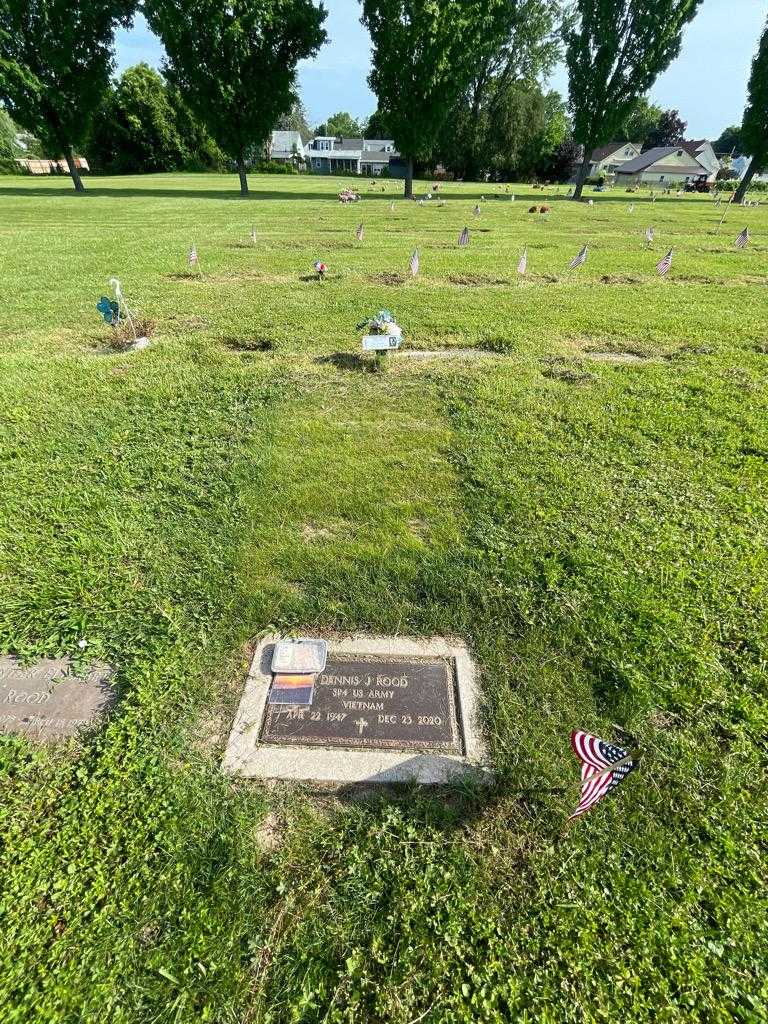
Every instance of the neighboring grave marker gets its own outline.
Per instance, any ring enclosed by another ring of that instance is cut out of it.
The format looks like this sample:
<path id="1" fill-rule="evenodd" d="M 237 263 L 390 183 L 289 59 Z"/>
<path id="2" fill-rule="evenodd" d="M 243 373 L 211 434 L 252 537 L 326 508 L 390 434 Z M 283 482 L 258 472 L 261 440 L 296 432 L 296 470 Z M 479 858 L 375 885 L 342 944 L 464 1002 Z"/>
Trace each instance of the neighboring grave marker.
<path id="1" fill-rule="evenodd" d="M 104 664 L 93 664 L 85 677 L 72 675 L 69 659 L 45 660 L 25 667 L 15 656 L 2 656 L 0 660 L 0 734 L 17 733 L 34 739 L 49 740 L 74 736 L 83 728 L 100 723 L 104 715 L 113 705 L 117 696 L 115 689 L 109 682 L 112 670 Z"/>

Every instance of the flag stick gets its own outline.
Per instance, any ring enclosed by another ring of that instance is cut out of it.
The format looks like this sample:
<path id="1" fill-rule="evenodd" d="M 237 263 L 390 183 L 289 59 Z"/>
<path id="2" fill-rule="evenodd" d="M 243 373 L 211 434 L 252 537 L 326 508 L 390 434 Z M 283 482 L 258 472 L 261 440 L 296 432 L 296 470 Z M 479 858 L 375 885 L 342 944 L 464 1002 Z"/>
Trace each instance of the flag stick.
<path id="1" fill-rule="evenodd" d="M 629 753 L 619 760 L 609 765 L 605 768 L 589 776 L 582 780 L 582 785 L 587 782 L 591 782 L 605 776 L 610 773 L 618 767 L 622 766 L 638 758 L 639 752 L 636 750 Z"/>
<path id="2" fill-rule="evenodd" d="M 724 222 L 729 208 L 733 200 L 735 193 L 732 193 L 725 207 L 725 209 L 720 222 L 718 226 L 717 231 L 718 233 Z"/>

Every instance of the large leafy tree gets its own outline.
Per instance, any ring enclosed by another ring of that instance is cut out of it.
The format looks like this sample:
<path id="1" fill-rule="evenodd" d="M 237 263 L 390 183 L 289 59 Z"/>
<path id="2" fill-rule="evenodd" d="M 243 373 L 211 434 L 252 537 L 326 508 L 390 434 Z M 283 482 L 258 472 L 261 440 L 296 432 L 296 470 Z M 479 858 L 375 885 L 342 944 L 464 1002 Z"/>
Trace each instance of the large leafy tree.
<path id="1" fill-rule="evenodd" d="M 322 125 L 318 126 L 316 134 L 321 135 L 330 135 L 348 138 L 358 138 L 362 136 L 365 126 L 356 119 L 348 112 L 343 111 L 335 114 L 329 118 Z"/>
<path id="2" fill-rule="evenodd" d="M 620 126 L 626 122 L 639 100 L 680 51 L 683 28 L 694 16 L 702 0 L 574 0 L 575 21 L 565 32 L 570 101 L 573 112 L 575 139 L 584 146 L 584 157 L 577 178 L 574 199 L 580 199 L 594 148 L 609 143 Z"/>
<path id="3" fill-rule="evenodd" d="M 750 164 L 734 196 L 734 202 L 740 202 L 744 199 L 755 174 L 768 169 L 768 24 L 767 22 L 759 42 L 758 50 L 753 62 L 748 88 L 748 99 L 742 125 L 742 137 L 744 152 L 751 156 Z"/>
<path id="4" fill-rule="evenodd" d="M 163 42 L 167 56 L 164 69 L 167 78 L 178 90 L 189 107 L 204 123 L 224 153 L 233 160 L 239 173 L 241 195 L 248 196 L 246 155 L 262 150 L 277 120 L 292 107 L 297 61 L 314 55 L 327 37 L 323 26 L 326 10 L 306 0 L 146 0 L 144 11 L 150 25 Z"/>
<path id="5" fill-rule="evenodd" d="M 683 121 L 677 110 L 665 110 L 661 115 L 657 123 L 649 132 L 644 140 L 643 151 L 656 147 L 671 146 L 684 141 L 687 126 L 687 122 Z"/>
<path id="6" fill-rule="evenodd" d="M 0 106 L 0 160 L 12 160 L 19 155 L 20 149 L 16 141 L 17 130 L 13 121 L 4 109 Z"/>
<path id="7" fill-rule="evenodd" d="M 119 173 L 146 173 L 184 169 L 213 169 L 221 166 L 222 158 L 205 130 L 186 109 L 175 91 L 169 87 L 157 71 L 142 63 L 126 70 L 105 99 L 95 118 L 88 151 L 96 166 L 107 171 Z"/>
<path id="8" fill-rule="evenodd" d="M 740 125 L 733 125 L 724 129 L 721 134 L 712 144 L 716 154 L 724 156 L 740 156 L 743 152 L 743 145 L 742 130 Z"/>
<path id="9" fill-rule="evenodd" d="M 136 0 L 0 0 L 0 99 L 17 124 L 41 139 L 51 157 L 65 156 L 76 192 L 85 192 L 75 161 L 75 151 L 87 139 L 93 116 L 108 88 L 113 62 L 114 33 L 118 26 L 130 23 Z"/>
<path id="10" fill-rule="evenodd" d="M 642 146 L 650 134 L 658 125 L 664 112 L 661 107 L 650 102 L 647 97 L 641 97 L 627 118 L 614 134 L 614 138 L 609 141 L 624 142 L 633 142 Z"/>
<path id="11" fill-rule="evenodd" d="M 441 130 L 459 99 L 466 91 L 478 66 L 488 52 L 496 52 L 508 35 L 510 16 L 516 5 L 508 0 L 362 0 L 363 24 L 368 28 L 374 47 L 370 85 L 378 98 L 379 110 L 390 124 L 394 140 L 406 163 L 405 196 L 413 195 L 413 166 L 416 159 L 429 159 Z"/>

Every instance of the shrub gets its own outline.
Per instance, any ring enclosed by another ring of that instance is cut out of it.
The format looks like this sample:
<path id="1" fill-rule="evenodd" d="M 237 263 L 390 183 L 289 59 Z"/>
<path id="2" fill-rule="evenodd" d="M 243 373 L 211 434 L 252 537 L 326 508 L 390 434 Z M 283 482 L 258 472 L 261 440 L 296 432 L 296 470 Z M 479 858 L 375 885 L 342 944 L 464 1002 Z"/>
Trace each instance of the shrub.
<path id="1" fill-rule="evenodd" d="M 265 174 L 288 174 L 290 175 L 298 173 L 295 167 L 290 164 L 285 164 L 270 160 L 265 160 L 257 163 L 254 168 L 254 172 Z"/>

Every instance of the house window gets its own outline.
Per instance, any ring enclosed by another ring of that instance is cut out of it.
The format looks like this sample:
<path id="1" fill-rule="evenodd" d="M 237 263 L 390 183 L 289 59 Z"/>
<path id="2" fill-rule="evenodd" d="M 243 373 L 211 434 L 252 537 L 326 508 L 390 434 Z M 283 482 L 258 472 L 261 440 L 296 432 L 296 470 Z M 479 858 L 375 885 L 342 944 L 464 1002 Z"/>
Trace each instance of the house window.
<path id="1" fill-rule="evenodd" d="M 661 182 L 665 180 L 665 175 L 661 174 L 663 175 L 660 175 L 659 180 Z"/>

